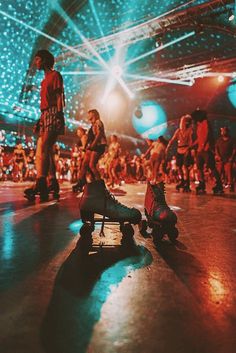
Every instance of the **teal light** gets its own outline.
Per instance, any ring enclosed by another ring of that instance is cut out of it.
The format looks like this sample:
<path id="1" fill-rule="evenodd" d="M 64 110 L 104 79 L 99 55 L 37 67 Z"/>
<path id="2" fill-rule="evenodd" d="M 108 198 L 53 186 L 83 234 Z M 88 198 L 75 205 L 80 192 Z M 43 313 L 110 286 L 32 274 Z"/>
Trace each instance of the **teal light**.
<path id="1" fill-rule="evenodd" d="M 157 139 L 160 135 L 164 135 L 166 131 L 167 127 L 166 120 L 166 114 L 163 108 L 157 103 L 153 101 L 143 101 L 140 105 L 135 111 L 132 119 L 133 125 L 136 131 L 141 135 L 146 138 L 153 139 Z"/>
<path id="2" fill-rule="evenodd" d="M 227 89 L 228 97 L 232 105 L 236 108 L 236 80 L 234 80 L 229 86 Z"/>
<path id="3" fill-rule="evenodd" d="M 42 324 L 41 336 L 44 344 L 45 351 L 62 352 L 79 352 L 83 353 L 88 352 L 95 326 L 100 320 L 104 306 L 107 305 L 105 311 L 112 323 L 115 315 L 117 322 L 133 315 L 133 306 L 129 304 L 132 300 L 133 293 L 130 286 L 134 283 L 131 277 L 135 276 L 136 271 L 141 270 L 150 266 L 153 260 L 151 253 L 144 246 L 134 246 L 130 248 L 105 249 L 98 252 L 94 252 L 88 256 L 81 251 L 79 243 L 76 248 L 70 255 L 60 269 L 59 274 L 56 279 L 52 298 Z M 127 304 L 123 307 L 112 298 L 112 294 L 119 290 L 119 285 L 125 285 L 122 293 L 127 290 L 123 300 Z M 109 333 L 116 328 L 109 324 L 105 328 Z M 126 280 L 125 284 L 122 282 Z"/>
<path id="4" fill-rule="evenodd" d="M 76 235 L 79 233 L 81 226 L 82 228 L 83 223 L 81 219 L 80 219 L 78 220 L 77 220 L 73 222 L 69 225 L 69 229 Z"/>

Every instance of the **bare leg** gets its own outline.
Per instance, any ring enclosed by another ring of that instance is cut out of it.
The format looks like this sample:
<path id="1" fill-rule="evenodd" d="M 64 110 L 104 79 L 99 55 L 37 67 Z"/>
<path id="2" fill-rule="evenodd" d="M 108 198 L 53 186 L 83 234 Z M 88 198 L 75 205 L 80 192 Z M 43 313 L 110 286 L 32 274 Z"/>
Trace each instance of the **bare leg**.
<path id="1" fill-rule="evenodd" d="M 101 178 L 100 174 L 97 168 L 97 164 L 100 156 L 98 152 L 92 151 L 91 152 L 89 164 L 89 167 L 94 176 L 95 180 L 100 180 Z"/>

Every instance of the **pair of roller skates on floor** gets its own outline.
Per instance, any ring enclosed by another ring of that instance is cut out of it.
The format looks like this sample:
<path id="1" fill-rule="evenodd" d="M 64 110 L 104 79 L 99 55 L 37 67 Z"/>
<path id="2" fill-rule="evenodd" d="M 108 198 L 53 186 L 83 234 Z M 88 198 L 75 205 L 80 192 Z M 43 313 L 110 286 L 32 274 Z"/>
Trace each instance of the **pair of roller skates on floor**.
<path id="1" fill-rule="evenodd" d="M 197 187 L 196 188 L 196 193 L 197 195 L 206 194 L 206 185 L 204 181 L 200 181 Z M 216 183 L 216 184 L 212 189 L 213 194 L 218 195 L 222 195 L 224 192 L 222 183 Z"/>
<path id="2" fill-rule="evenodd" d="M 178 191 L 182 190 L 182 191 L 187 193 L 190 192 L 191 192 L 190 185 L 190 181 L 188 180 L 181 179 L 179 183 L 176 186 L 176 190 Z"/>
<path id="3" fill-rule="evenodd" d="M 134 231 L 132 225 L 138 224 L 141 234 L 145 236 L 148 227 L 153 229 L 152 234 L 156 240 L 161 240 L 166 234 L 172 242 L 178 237 L 178 231 L 175 226 L 177 222 L 176 214 L 169 208 L 166 202 L 165 197 L 164 183 L 160 183 L 155 185 L 148 183 L 145 198 L 145 211 L 146 219 L 142 221 L 142 215 L 138 209 L 128 207 L 120 203 L 107 189 L 103 180 L 99 180 L 85 185 L 83 193 L 80 202 L 80 211 L 83 224 L 80 230 L 80 236 L 91 236 L 95 228 L 95 224 L 99 222 L 102 223 L 102 228 L 100 234 L 104 235 L 103 231 L 104 223 L 118 223 L 120 226 L 120 230 L 124 238 L 131 240 L 134 234 Z M 101 218 L 95 218 L 95 214 L 102 215 L 103 217 L 101 222 Z"/>
<path id="4" fill-rule="evenodd" d="M 53 199 L 59 200 L 60 196 L 60 190 L 58 182 L 56 178 L 53 178 L 49 179 L 49 183 L 47 183 L 47 181 L 45 177 L 40 177 L 42 178 L 38 178 L 33 186 L 24 190 L 24 197 L 28 199 L 30 201 L 35 201 L 36 197 L 39 196 L 41 202 L 43 202 L 48 201 L 50 193 L 52 195 Z"/>

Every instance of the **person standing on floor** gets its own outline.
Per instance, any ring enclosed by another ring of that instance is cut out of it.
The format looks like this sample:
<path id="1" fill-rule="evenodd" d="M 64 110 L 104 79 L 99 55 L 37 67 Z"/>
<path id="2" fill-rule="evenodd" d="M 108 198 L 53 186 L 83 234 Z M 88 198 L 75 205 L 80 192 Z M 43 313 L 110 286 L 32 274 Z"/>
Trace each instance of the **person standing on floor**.
<path id="1" fill-rule="evenodd" d="M 231 136 L 228 127 L 222 127 L 221 129 L 220 127 L 220 132 L 221 136 L 217 139 L 215 148 L 216 158 L 216 164 L 218 171 L 220 175 L 224 175 L 225 178 L 229 187 L 230 192 L 234 192 L 233 168 L 233 163 L 235 159 L 236 155 L 236 147 L 235 142 Z"/>
<path id="2" fill-rule="evenodd" d="M 173 136 L 169 142 L 165 153 L 168 153 L 170 146 L 177 140 L 177 145 L 176 164 L 178 168 L 178 175 L 180 180 L 176 187 L 177 190 L 183 189 L 183 191 L 190 191 L 190 167 L 193 163 L 191 156 L 191 149 L 193 141 L 193 136 L 192 119 L 190 115 L 185 115 L 181 117 L 180 122 L 179 128 L 175 132 Z"/>
<path id="3" fill-rule="evenodd" d="M 105 133 L 104 124 L 100 118 L 100 114 L 96 109 L 88 110 L 88 119 L 91 124 L 90 130 L 88 130 L 85 155 L 84 156 L 79 175 L 77 183 L 72 187 L 73 192 L 82 191 L 83 187 L 86 183 L 86 176 L 87 172 L 90 172 L 92 181 L 96 181 L 102 179 L 98 167 L 98 161 L 104 153 L 107 145 L 107 141 Z"/>
<path id="4" fill-rule="evenodd" d="M 37 177 L 35 185 L 31 188 L 25 190 L 25 197 L 32 200 L 36 194 L 40 194 L 40 200 L 47 200 L 49 192 L 53 191 L 55 194 L 59 194 L 59 185 L 56 176 L 56 170 L 53 153 L 53 147 L 56 142 L 59 135 L 64 134 L 65 127 L 65 123 L 63 110 L 65 106 L 65 101 L 63 79 L 60 73 L 53 68 L 55 60 L 53 55 L 47 50 L 39 50 L 35 55 L 34 62 L 36 66 L 37 70 L 44 70 L 44 78 L 41 83 L 40 98 L 40 106 L 41 114 L 39 119 L 35 126 L 34 131 L 38 136 L 36 151 L 36 163 Z M 49 186 L 47 186 L 47 177 L 49 177 Z"/>
<path id="5" fill-rule="evenodd" d="M 197 146 L 196 162 L 197 166 L 199 184 L 196 189 L 196 193 L 204 193 L 206 187 L 205 183 L 204 170 L 204 166 L 211 170 L 211 172 L 215 179 L 215 184 L 212 190 L 214 194 L 218 194 L 223 193 L 223 188 L 220 176 L 216 168 L 214 150 L 214 144 L 213 133 L 211 129 L 211 126 L 207 118 L 207 111 L 196 109 L 191 115 L 193 120 L 196 124 L 196 141 L 192 144 Z"/>

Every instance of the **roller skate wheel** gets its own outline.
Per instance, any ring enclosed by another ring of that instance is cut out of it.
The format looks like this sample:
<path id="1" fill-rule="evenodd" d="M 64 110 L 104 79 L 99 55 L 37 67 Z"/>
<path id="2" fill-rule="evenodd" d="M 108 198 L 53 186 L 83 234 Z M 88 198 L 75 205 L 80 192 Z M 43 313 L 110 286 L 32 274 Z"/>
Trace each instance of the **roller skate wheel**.
<path id="1" fill-rule="evenodd" d="M 178 229 L 175 227 L 174 228 L 170 230 L 169 229 L 168 236 L 170 240 L 170 241 L 174 242 L 178 237 L 179 233 Z"/>
<path id="2" fill-rule="evenodd" d="M 146 220 L 141 220 L 140 225 L 139 223 L 139 228 L 141 235 L 146 235 L 147 230 L 148 226 L 148 224 Z"/>
<path id="3" fill-rule="evenodd" d="M 85 223 L 85 225 L 84 223 L 80 230 L 80 233 L 81 237 L 90 236 L 91 236 L 91 235 L 94 230 L 94 226 L 90 225 L 92 224 Z"/>
<path id="4" fill-rule="evenodd" d="M 120 230 L 121 230 L 123 236 L 128 237 L 133 237 L 134 233 L 134 232 L 133 228 L 131 224 L 124 224 L 120 226 Z"/>
<path id="5" fill-rule="evenodd" d="M 24 196 L 27 200 L 33 202 L 31 201 L 35 201 L 35 195 L 27 195 L 25 194 Z"/>
<path id="6" fill-rule="evenodd" d="M 156 223 L 153 227 L 152 231 L 152 235 L 155 240 L 156 242 L 157 240 L 157 242 L 162 240 L 164 236 L 165 233 L 163 227 L 159 226 L 161 225 L 156 225 Z"/>

